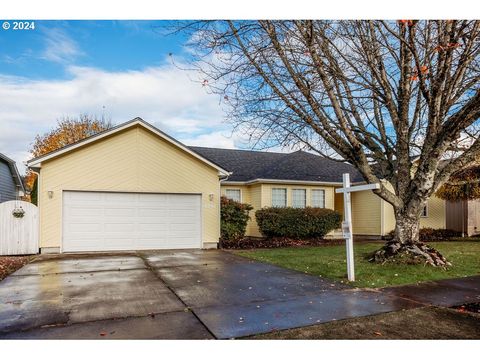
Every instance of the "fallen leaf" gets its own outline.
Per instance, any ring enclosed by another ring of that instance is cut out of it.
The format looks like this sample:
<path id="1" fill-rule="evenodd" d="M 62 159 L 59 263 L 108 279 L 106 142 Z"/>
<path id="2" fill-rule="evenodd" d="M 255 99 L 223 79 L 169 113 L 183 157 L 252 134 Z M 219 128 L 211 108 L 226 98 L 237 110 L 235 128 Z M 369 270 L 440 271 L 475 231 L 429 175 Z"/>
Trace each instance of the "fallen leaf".
<path id="1" fill-rule="evenodd" d="M 381 336 L 384 335 L 380 332 L 377 332 L 377 331 L 373 333 L 377 336 Z"/>

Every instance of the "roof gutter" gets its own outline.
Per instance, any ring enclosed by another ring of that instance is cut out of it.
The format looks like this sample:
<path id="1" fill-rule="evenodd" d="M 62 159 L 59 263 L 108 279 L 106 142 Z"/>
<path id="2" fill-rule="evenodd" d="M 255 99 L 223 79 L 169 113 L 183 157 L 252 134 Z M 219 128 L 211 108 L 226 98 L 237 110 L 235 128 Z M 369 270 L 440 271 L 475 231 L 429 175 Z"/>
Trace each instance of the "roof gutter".
<path id="1" fill-rule="evenodd" d="M 231 185 L 251 185 L 259 183 L 288 184 L 296 184 L 317 185 L 340 186 L 344 184 L 341 182 L 337 182 L 315 181 L 291 180 L 283 179 L 265 179 L 259 178 L 247 181 L 233 181 L 223 180 L 221 183 Z M 352 185 L 361 184 L 366 182 L 363 181 L 361 182 L 353 182 Z"/>

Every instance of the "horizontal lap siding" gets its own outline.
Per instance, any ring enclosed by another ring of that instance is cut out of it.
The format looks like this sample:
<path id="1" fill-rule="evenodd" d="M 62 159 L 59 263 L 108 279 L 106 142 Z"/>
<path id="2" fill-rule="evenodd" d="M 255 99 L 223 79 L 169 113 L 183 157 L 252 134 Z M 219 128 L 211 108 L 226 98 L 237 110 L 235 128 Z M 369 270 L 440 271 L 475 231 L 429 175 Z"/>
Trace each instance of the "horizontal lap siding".
<path id="1" fill-rule="evenodd" d="M 61 245 L 62 213 L 62 190 L 108 191 L 131 192 L 174 193 L 202 193 L 202 238 L 204 243 L 217 243 L 219 235 L 219 207 L 218 176 L 216 170 L 152 133 L 139 127 L 135 127 L 109 137 L 42 164 L 40 187 L 40 247 L 57 247 Z M 53 199 L 48 199 L 48 191 L 54 191 Z M 213 202 L 209 198 L 210 193 L 214 195 Z"/>
<path id="2" fill-rule="evenodd" d="M 258 184 L 257 185 L 253 185 L 249 187 L 250 191 L 251 204 L 253 209 L 250 213 L 250 220 L 247 225 L 247 229 L 246 234 L 249 236 L 261 237 L 262 235 L 258 227 L 255 216 L 255 213 L 257 210 L 262 208 L 262 185 Z"/>
<path id="3" fill-rule="evenodd" d="M 446 226 L 446 202 L 443 200 L 433 195 L 427 202 L 427 217 L 420 219 L 420 227 L 423 228 L 427 227 L 437 229 L 444 229 Z"/>
<path id="4" fill-rule="evenodd" d="M 361 191 L 352 193 L 351 197 L 352 207 L 352 213 L 353 233 L 357 235 L 381 235 L 381 223 L 382 219 L 381 212 L 381 199 L 371 191 Z"/>
<path id="5" fill-rule="evenodd" d="M 9 165 L 0 159 L 0 202 L 3 202 L 11 200 L 15 200 L 16 196 L 16 187 Z"/>
<path id="6" fill-rule="evenodd" d="M 420 217 L 420 228 L 425 228 L 427 227 L 437 229 L 442 229 L 446 228 L 446 202 L 443 200 L 435 196 L 433 196 L 427 200 L 427 206 L 428 212 L 427 217 Z M 395 217 L 392 205 L 384 201 L 383 200 L 384 214 L 384 236 L 395 229 L 395 223 L 396 225 Z"/>

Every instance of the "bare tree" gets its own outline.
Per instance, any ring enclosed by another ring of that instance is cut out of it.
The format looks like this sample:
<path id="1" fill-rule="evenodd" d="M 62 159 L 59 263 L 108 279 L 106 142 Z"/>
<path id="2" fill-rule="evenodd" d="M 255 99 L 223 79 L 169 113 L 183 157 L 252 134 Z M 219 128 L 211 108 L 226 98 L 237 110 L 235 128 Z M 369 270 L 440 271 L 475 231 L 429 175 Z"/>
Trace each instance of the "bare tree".
<path id="1" fill-rule="evenodd" d="M 330 158 L 349 162 L 358 169 L 368 183 L 380 182 L 382 187 L 374 192 L 393 206 L 396 220 L 395 238 L 376 254 L 377 261 L 404 251 L 420 254 L 432 265 L 448 265 L 445 258 L 433 249 L 419 245 L 419 221 L 421 212 L 427 200 L 456 171 L 475 162 L 480 154 L 477 125 L 480 113 L 479 68 L 480 36 L 480 21 L 423 21 L 401 20 L 393 21 L 208 21 L 182 24 L 179 30 L 191 33 L 190 43 L 194 54 L 194 63 L 201 73 L 203 85 L 214 93 L 219 94 L 227 106 L 229 120 L 260 144 L 302 145 Z"/>

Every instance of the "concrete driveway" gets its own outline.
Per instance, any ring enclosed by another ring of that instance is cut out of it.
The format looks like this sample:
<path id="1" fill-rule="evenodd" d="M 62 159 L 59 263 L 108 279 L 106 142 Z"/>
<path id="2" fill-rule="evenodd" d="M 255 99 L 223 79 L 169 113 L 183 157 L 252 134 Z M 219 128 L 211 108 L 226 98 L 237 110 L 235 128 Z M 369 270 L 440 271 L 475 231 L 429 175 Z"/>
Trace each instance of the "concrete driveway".
<path id="1" fill-rule="evenodd" d="M 423 306 L 416 302 L 378 291 L 359 290 L 321 278 L 247 259 L 219 250 L 193 251 L 167 251 L 103 254 L 93 254 L 41 257 L 0 282 L 0 338 L 107 339 L 188 339 L 233 338 L 349 318 Z"/>

